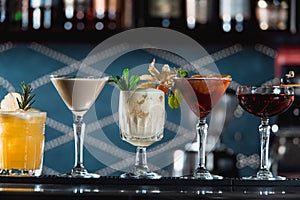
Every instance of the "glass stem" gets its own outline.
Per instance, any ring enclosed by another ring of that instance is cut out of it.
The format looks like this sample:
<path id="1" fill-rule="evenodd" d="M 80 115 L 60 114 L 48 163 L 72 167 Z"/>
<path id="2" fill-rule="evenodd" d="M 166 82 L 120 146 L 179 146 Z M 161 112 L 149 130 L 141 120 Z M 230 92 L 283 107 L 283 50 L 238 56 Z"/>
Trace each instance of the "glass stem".
<path id="1" fill-rule="evenodd" d="M 261 121 L 261 123 L 259 127 L 260 139 L 261 156 L 260 169 L 261 170 L 269 171 L 268 168 L 268 160 L 269 146 L 270 128 L 269 122 L 269 118 L 262 118 Z"/>
<path id="2" fill-rule="evenodd" d="M 135 172 L 139 174 L 144 174 L 150 171 L 149 170 L 147 163 L 147 160 L 146 147 L 137 147 L 136 153 L 135 168 Z"/>
<path id="3" fill-rule="evenodd" d="M 205 161 L 206 144 L 207 134 L 208 126 L 206 122 L 206 118 L 201 118 L 203 119 L 199 119 L 197 125 L 196 124 L 197 136 L 197 141 L 199 145 L 198 160 L 199 158 L 199 168 L 205 170 L 206 170 L 206 159 Z"/>
<path id="4" fill-rule="evenodd" d="M 73 124 L 74 135 L 75 141 L 75 162 L 74 166 L 75 170 L 77 168 L 79 169 L 84 168 L 83 165 L 83 144 L 85 128 L 85 124 L 83 121 L 83 117 L 81 116 L 75 116 L 75 120 Z"/>

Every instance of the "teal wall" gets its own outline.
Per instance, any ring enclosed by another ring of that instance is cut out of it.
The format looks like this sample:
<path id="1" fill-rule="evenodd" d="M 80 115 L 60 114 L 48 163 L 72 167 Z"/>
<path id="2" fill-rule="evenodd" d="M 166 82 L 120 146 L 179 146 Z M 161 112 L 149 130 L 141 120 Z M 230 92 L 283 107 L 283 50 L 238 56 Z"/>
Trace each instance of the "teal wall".
<path id="1" fill-rule="evenodd" d="M 0 44 L 0 99 L 9 91 L 19 91 L 19 85 L 22 80 L 33 85 L 36 101 L 33 106 L 47 112 L 48 116 L 45 133 L 46 138 L 43 174 L 57 174 L 67 172 L 72 168 L 74 160 L 74 148 L 72 130 L 73 117 L 55 90 L 49 79 L 49 75 L 61 69 L 67 71 L 72 63 L 84 60 L 97 44 L 87 43 L 33 43 L 29 42 L 21 43 L 8 42 Z M 119 150 L 128 151 L 133 155 L 134 148 L 120 139 L 118 127 L 113 116 L 116 107 L 110 103 L 115 100 L 111 95 L 115 91 L 112 85 L 107 84 L 97 100 L 92 112 L 88 113 L 86 119 L 88 136 L 86 142 L 91 145 L 94 137 L 99 141 L 92 149 L 99 152 L 99 157 L 95 157 L 90 151 L 84 150 L 84 159 L 86 168 L 92 172 L 97 172 L 103 175 L 119 175 L 119 170 L 108 167 L 105 159 L 113 159 L 115 153 L 118 154 Z M 266 55 L 261 45 L 245 46 L 241 44 L 229 46 L 205 46 L 206 50 L 216 58 L 215 62 L 221 73 L 226 73 L 232 75 L 234 83 L 259 85 L 273 78 L 274 74 L 274 55 Z M 233 150 L 234 154 L 242 153 L 247 156 L 259 153 L 259 137 L 257 131 L 259 119 L 244 112 L 240 118 L 232 117 L 236 104 L 233 96 L 230 107 L 234 110 L 227 110 L 228 121 L 225 125 L 221 135 L 222 143 Z M 150 62 L 155 56 L 158 63 L 168 63 L 172 66 L 177 66 L 176 64 L 145 51 L 141 50 L 128 57 L 120 58 L 114 62 L 106 69 L 105 73 L 119 75 L 124 67 L 133 67 Z M 167 109 L 168 115 L 167 120 L 177 124 L 178 111 Z M 165 136 L 161 143 L 166 142 L 174 136 L 171 129 L 167 128 L 165 132 Z M 239 171 L 240 175 L 251 174 L 256 170 L 248 166 Z M 98 130 L 101 129 L 106 138 L 102 141 Z M 164 175 L 171 175 L 170 168 L 166 167 Z M 106 148 L 106 139 L 112 143 Z M 95 120 L 99 122 L 101 128 L 97 127 Z M 149 149 L 159 146 L 159 143 Z M 119 162 L 123 158 L 118 158 Z"/>

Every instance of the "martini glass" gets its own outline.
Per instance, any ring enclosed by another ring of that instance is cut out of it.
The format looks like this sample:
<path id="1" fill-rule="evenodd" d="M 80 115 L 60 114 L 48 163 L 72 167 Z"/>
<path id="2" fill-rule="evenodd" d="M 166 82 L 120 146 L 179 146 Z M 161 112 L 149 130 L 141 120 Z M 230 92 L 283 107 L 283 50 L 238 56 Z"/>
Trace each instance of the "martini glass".
<path id="1" fill-rule="evenodd" d="M 85 124 L 82 118 L 94 103 L 96 99 L 99 95 L 108 80 L 108 77 L 101 78 L 89 76 L 85 77 L 81 76 L 65 76 L 51 75 L 50 78 L 53 84 L 56 89 L 66 105 L 72 112 L 74 116 L 74 121 L 73 125 L 75 141 L 75 163 L 70 173 L 60 175 L 64 177 L 85 178 L 97 178 L 101 176 L 97 174 L 89 173 L 85 168 L 83 162 L 83 144 L 85 129 Z"/>
<path id="2" fill-rule="evenodd" d="M 213 108 L 217 103 L 223 95 L 231 82 L 232 78 L 228 75 L 211 75 L 203 76 L 197 75 L 191 78 L 174 78 L 173 81 L 174 85 L 174 89 L 179 91 L 188 105 L 192 111 L 198 118 L 198 122 L 196 126 L 197 133 L 196 138 L 199 145 L 198 157 L 199 161 L 198 166 L 195 170 L 192 176 L 186 176 L 182 178 L 201 179 L 209 180 L 216 179 L 222 179 L 223 177 L 216 175 L 211 174 L 206 168 L 206 161 L 205 157 L 206 147 L 206 141 L 207 137 L 208 125 L 206 121 L 206 118 Z"/>
<path id="3" fill-rule="evenodd" d="M 162 176 L 150 170 L 147 163 L 147 155 L 146 148 L 155 142 L 159 141 L 163 138 L 163 134 L 165 118 L 165 95 L 163 91 L 152 88 L 146 88 L 144 89 L 138 89 L 134 91 L 121 91 L 119 99 L 119 122 L 121 137 L 124 141 L 136 146 L 136 158 L 134 167 L 131 171 L 120 175 L 120 178 L 139 179 L 160 179 Z"/>
<path id="4" fill-rule="evenodd" d="M 259 126 L 260 142 L 260 149 L 261 153 L 260 158 L 260 168 L 255 176 L 247 177 L 243 177 L 243 179 L 262 180 L 282 180 L 287 179 L 284 177 L 276 176 L 272 174 L 269 170 L 268 159 L 269 161 L 269 143 L 270 131 L 269 118 L 276 115 L 280 114 L 284 112 L 290 107 L 294 100 L 294 88 L 288 86 L 278 85 L 276 86 L 239 86 L 236 93 L 239 103 L 243 109 L 252 114 L 260 118 L 261 122 Z"/>

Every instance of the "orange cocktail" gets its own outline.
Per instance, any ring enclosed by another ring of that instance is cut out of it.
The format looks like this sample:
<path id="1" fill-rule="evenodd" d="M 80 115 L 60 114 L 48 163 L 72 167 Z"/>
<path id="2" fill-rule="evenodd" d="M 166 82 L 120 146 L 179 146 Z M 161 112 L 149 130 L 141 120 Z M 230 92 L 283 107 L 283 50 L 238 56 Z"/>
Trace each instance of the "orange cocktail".
<path id="1" fill-rule="evenodd" d="M 33 176 L 41 176 L 43 158 L 44 142 L 44 132 L 46 117 L 46 112 L 16 111 L 12 112 L 8 111 L 2 111 L 0 114 L 0 165 L 1 175 L 10 175 Z"/>

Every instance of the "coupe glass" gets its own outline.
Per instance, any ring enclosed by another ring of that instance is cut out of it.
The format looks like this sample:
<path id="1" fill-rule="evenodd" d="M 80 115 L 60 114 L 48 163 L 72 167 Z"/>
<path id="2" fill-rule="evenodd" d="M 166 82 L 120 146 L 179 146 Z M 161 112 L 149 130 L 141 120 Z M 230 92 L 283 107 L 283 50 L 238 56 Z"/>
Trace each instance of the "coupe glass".
<path id="1" fill-rule="evenodd" d="M 144 89 L 138 89 L 134 91 L 121 91 L 119 98 L 119 123 L 121 138 L 125 141 L 135 146 L 136 146 L 136 155 L 135 166 L 131 172 L 127 172 L 121 175 L 120 178 L 147 179 L 157 179 L 161 178 L 161 175 L 151 171 L 147 164 L 146 148 L 152 144 L 162 139 L 163 135 L 165 116 L 165 95 L 163 91 L 151 88 Z"/>
<path id="2" fill-rule="evenodd" d="M 248 177 L 244 177 L 244 179 L 263 180 L 284 180 L 286 177 L 275 176 L 269 171 L 269 167 L 268 163 L 269 157 L 269 146 L 270 128 L 269 121 L 270 117 L 280 114 L 284 112 L 290 107 L 294 100 L 294 88 L 287 86 L 278 85 L 276 86 L 239 86 L 236 93 L 239 103 L 243 109 L 252 114 L 256 116 L 261 118 L 261 122 L 258 129 L 260 136 L 260 149 L 261 153 L 260 158 L 260 168 L 255 176 Z"/>
<path id="3" fill-rule="evenodd" d="M 101 176 L 97 174 L 90 173 L 85 169 L 83 159 L 83 144 L 85 129 L 85 124 L 82 118 L 94 103 L 97 97 L 98 97 L 109 78 L 110 77 L 104 77 L 102 78 L 89 76 L 85 77 L 81 76 L 63 76 L 51 75 L 50 78 L 54 86 L 63 100 L 66 105 L 72 112 L 74 116 L 74 121 L 73 125 L 75 141 L 75 163 L 73 169 L 69 173 L 61 175 L 65 177 L 92 178 L 97 178 Z"/>
<path id="4" fill-rule="evenodd" d="M 217 103 L 223 95 L 231 82 L 232 78 L 228 75 L 210 75 L 206 76 L 200 76 L 189 78 L 174 78 L 173 81 L 174 85 L 174 89 L 179 91 L 190 108 L 195 115 L 199 118 L 196 127 L 197 132 L 196 136 L 199 147 L 198 155 L 199 163 L 192 176 L 185 176 L 182 178 L 203 179 L 209 180 L 214 179 L 222 179 L 223 177 L 216 175 L 211 174 L 206 168 L 206 161 L 205 157 L 206 147 L 206 141 L 208 129 L 208 125 L 206 119 L 209 114 L 213 108 Z"/>

